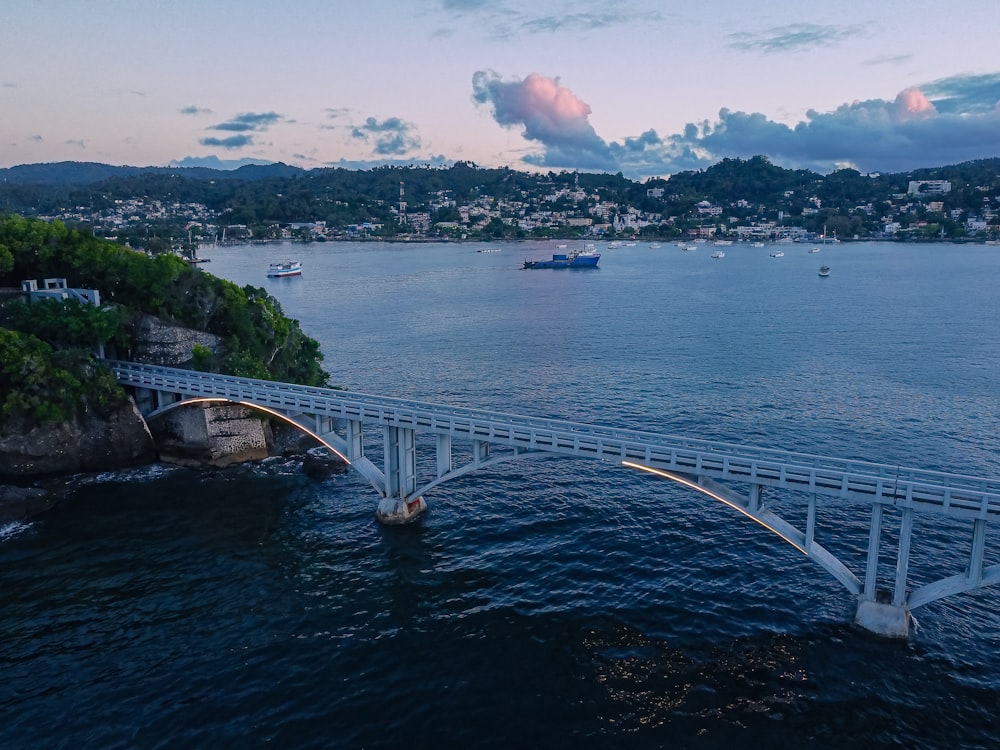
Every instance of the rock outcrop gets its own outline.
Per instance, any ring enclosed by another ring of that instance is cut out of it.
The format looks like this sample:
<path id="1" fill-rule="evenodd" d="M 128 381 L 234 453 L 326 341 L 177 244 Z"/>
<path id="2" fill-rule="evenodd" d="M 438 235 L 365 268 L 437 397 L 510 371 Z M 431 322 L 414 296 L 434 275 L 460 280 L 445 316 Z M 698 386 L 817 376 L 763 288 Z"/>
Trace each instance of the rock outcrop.
<path id="1" fill-rule="evenodd" d="M 220 337 L 210 333 L 169 324 L 158 318 L 149 314 L 137 313 L 132 321 L 133 337 L 137 343 L 130 354 L 130 359 L 138 363 L 178 367 L 190 366 L 195 345 L 204 346 L 216 354 L 220 347 Z"/>
<path id="2" fill-rule="evenodd" d="M 25 432 L 0 432 L 0 523 L 23 520 L 53 508 L 65 494 L 65 489 L 46 481 L 40 486 L 17 486 L 24 483 L 63 475 L 119 469 L 150 463 L 156 459 L 156 450 L 151 433 L 133 401 L 129 399 L 107 416 L 88 415 L 73 421 L 42 423 Z"/>
<path id="3" fill-rule="evenodd" d="M 152 436 L 133 401 L 129 400 L 105 417 L 88 415 L 80 419 L 57 423 L 42 423 L 26 432 L 0 433 L 0 477 L 23 478 L 114 469 L 144 464 L 155 460 L 156 452 Z"/>

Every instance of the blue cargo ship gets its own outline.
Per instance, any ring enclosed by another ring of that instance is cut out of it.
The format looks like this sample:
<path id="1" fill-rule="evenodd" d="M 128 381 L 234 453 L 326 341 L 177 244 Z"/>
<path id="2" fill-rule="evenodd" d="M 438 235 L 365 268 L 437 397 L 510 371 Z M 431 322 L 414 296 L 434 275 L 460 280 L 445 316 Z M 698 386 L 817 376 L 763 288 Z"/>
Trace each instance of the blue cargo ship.
<path id="1" fill-rule="evenodd" d="M 567 253 L 558 253 L 553 255 L 551 260 L 535 260 L 525 259 L 523 268 L 527 269 L 542 268 L 596 268 L 601 256 L 595 251 L 594 246 L 587 244 L 582 251 L 574 250 Z"/>

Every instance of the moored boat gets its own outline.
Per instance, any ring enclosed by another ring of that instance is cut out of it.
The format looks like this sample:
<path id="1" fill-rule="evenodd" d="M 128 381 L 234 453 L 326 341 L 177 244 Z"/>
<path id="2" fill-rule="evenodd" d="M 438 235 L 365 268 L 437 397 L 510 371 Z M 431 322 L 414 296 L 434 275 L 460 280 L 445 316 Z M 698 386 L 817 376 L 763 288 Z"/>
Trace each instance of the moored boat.
<path id="1" fill-rule="evenodd" d="M 829 277 L 831 270 L 828 265 L 822 265 L 819 269 L 818 275 L 821 277 Z"/>
<path id="2" fill-rule="evenodd" d="M 567 253 L 555 253 L 550 260 L 539 260 L 525 259 L 523 269 L 551 268 L 596 268 L 601 256 L 595 250 L 593 245 L 588 244 L 582 250 L 573 250 Z"/>
<path id="3" fill-rule="evenodd" d="M 716 259 L 724 258 L 725 256 L 725 252 L 721 251 L 714 251 L 711 255 L 710 257 Z"/>
<path id="4" fill-rule="evenodd" d="M 784 252 L 780 250 L 775 250 L 770 253 L 770 257 L 775 258 L 785 257 L 784 256 Z"/>
<path id="5" fill-rule="evenodd" d="M 267 274 L 268 277 L 284 277 L 301 275 L 302 269 L 302 265 L 300 261 L 287 260 L 279 263 L 270 263 Z"/>

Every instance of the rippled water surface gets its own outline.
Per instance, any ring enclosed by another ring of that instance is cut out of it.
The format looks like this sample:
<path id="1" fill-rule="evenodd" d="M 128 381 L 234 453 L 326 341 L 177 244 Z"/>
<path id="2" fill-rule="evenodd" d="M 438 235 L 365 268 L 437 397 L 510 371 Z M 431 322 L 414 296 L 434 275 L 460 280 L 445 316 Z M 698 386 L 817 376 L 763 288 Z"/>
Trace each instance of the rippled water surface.
<path id="1" fill-rule="evenodd" d="M 81 479 L 72 499 L 41 519 L 0 530 L 0 746 L 5 748 L 438 747 L 694 748 L 772 747 L 993 748 L 1000 746 L 1000 605 L 993 587 L 917 609 L 918 630 L 906 644 L 877 639 L 851 626 L 855 602 L 836 581 L 768 532 L 698 494 L 613 466 L 583 460 L 547 459 L 502 464 L 443 485 L 427 495 L 430 512 L 412 528 L 383 528 L 374 523 L 375 492 L 354 473 L 315 482 L 291 458 L 206 473 L 162 467 Z M 999 252 L 985 246 L 838 244 L 817 255 L 792 245 L 779 260 L 763 249 L 732 245 L 723 259 L 646 244 L 605 250 L 598 271 L 520 270 L 522 258 L 549 256 L 554 246 L 526 243 L 478 254 L 483 245 L 328 244 L 207 248 L 207 271 L 239 283 L 265 287 L 322 347 L 334 383 L 359 391 L 980 475 L 1000 476 L 997 431 L 1000 403 Z M 971 530 L 922 517 L 916 524 L 911 580 L 918 584 L 963 571 Z M 862 575 L 868 517 L 858 508 L 821 504 L 816 537 Z M 266 279 L 266 264 L 293 255 L 305 263 L 301 278 Z M 797 520 L 802 498 L 769 497 L 768 502 Z M 895 566 L 891 513 L 883 568 Z M 986 564 L 998 562 L 998 539 L 989 534 Z"/>

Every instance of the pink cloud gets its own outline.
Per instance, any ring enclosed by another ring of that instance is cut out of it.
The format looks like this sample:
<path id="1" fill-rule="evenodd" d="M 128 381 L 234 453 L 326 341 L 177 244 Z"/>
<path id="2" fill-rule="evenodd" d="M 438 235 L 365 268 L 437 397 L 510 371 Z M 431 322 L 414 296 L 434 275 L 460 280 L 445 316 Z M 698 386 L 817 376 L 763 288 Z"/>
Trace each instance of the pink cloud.
<path id="1" fill-rule="evenodd" d="M 559 85 L 557 79 L 549 78 L 533 73 L 524 78 L 520 91 L 520 97 L 527 113 L 532 112 L 545 117 L 554 123 L 569 125 L 574 121 L 585 121 L 591 113 L 591 107 L 580 99 L 569 89 Z"/>
<path id="2" fill-rule="evenodd" d="M 891 109 L 893 115 L 897 120 L 902 121 L 919 118 L 926 118 L 937 114 L 936 108 L 926 97 L 919 88 L 911 87 L 900 92 L 893 103 Z"/>
<path id="3" fill-rule="evenodd" d="M 606 143 L 597 135 L 589 121 L 590 107 L 569 89 L 560 85 L 559 80 L 533 73 L 522 80 L 503 81 L 494 71 L 477 71 L 473 78 L 474 101 L 491 107 L 496 122 L 503 127 L 522 127 L 525 139 L 543 144 L 545 151 L 541 157 L 534 157 L 534 163 L 550 166 L 574 166 L 608 169 L 616 166 Z"/>

